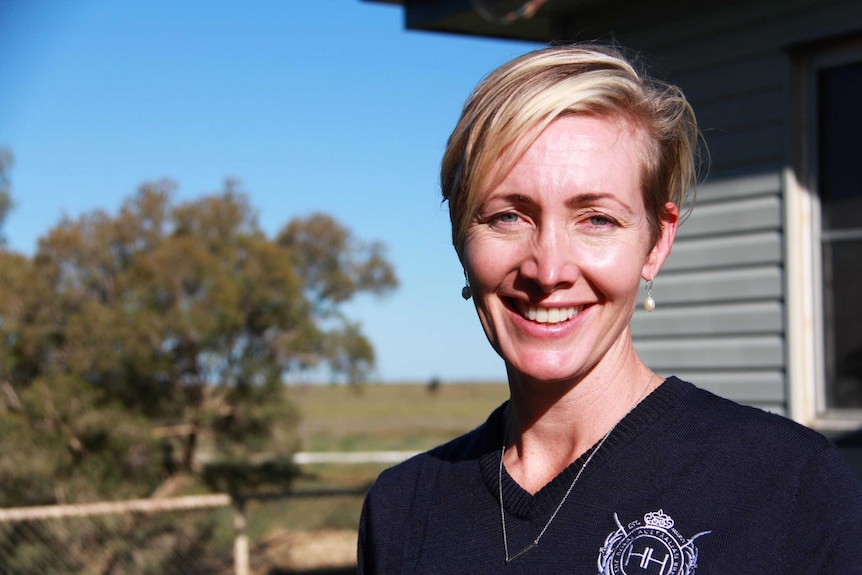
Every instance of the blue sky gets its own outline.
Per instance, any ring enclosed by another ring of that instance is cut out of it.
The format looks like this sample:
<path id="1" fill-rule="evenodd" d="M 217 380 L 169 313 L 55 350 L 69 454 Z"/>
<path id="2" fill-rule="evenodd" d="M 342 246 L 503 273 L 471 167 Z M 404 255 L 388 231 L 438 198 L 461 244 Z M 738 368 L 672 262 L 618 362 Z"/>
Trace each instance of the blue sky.
<path id="1" fill-rule="evenodd" d="M 292 217 L 319 211 L 330 213 L 364 239 L 384 241 L 402 283 L 397 292 L 383 299 L 363 298 L 349 305 L 349 314 L 360 322 L 378 352 L 378 377 L 383 380 L 504 380 L 503 363 L 488 346 L 472 305 L 461 300 L 462 272 L 450 243 L 448 216 L 438 197 L 438 168 L 445 142 L 467 95 L 479 79 L 498 65 L 537 46 L 532 44 L 405 31 L 402 8 L 353 0 L 283 0 L 227 1 L 0 0 L 0 147 L 10 148 L 16 158 L 12 174 L 14 209 L 4 227 L 10 249 L 33 254 L 37 239 L 64 217 L 99 209 L 113 212 L 142 183 L 167 177 L 178 182 L 177 201 L 219 191 L 226 177 L 239 178 L 258 212 L 261 225 L 271 236 Z"/>

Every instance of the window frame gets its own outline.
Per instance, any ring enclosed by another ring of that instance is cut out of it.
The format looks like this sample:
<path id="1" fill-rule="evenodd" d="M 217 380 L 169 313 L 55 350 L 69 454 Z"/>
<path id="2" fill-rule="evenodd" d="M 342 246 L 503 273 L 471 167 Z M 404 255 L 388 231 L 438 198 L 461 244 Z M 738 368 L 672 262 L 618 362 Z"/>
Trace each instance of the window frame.
<path id="1" fill-rule="evenodd" d="M 786 232 L 787 236 L 786 276 L 787 339 L 786 349 L 789 384 L 789 414 L 793 419 L 811 427 L 827 431 L 842 431 L 858 429 L 862 420 L 862 408 L 828 408 L 826 394 L 826 366 L 823 277 L 820 194 L 819 190 L 818 73 L 824 69 L 862 61 L 862 36 L 853 39 L 800 52 L 794 63 L 791 91 L 794 123 L 791 128 L 791 166 L 784 170 Z"/>

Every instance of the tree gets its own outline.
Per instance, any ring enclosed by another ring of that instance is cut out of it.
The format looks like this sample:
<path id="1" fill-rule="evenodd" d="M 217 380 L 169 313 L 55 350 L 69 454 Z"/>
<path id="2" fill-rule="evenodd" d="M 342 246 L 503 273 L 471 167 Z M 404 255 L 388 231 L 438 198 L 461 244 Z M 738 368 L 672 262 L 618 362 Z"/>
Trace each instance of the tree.
<path id="1" fill-rule="evenodd" d="M 373 367 L 375 359 L 372 345 L 362 334 L 360 329 L 340 312 L 339 304 L 353 297 L 355 293 L 365 291 L 380 294 L 397 287 L 394 271 L 385 258 L 385 248 L 380 242 L 368 243 L 357 240 L 331 216 L 316 212 L 305 219 L 296 219 L 287 224 L 277 236 L 277 243 L 288 251 L 292 259 L 292 267 L 303 280 L 302 290 L 305 300 L 311 303 L 313 313 L 319 322 L 335 325 L 324 346 L 324 353 L 334 374 L 344 374 L 351 385 L 363 381 Z"/>
<path id="2" fill-rule="evenodd" d="M 315 213 L 305 219 L 296 219 L 287 224 L 278 235 L 276 243 L 288 249 L 293 259 L 293 265 L 299 275 L 304 278 L 303 290 L 306 297 L 312 304 L 318 316 L 327 317 L 337 313 L 337 305 L 351 298 L 358 291 L 368 291 L 379 294 L 398 286 L 393 269 L 385 259 L 385 248 L 380 242 L 366 243 L 356 239 L 330 215 Z"/>
<path id="3" fill-rule="evenodd" d="M 290 475 L 282 464 L 296 447 L 295 414 L 282 393 L 285 374 L 322 364 L 359 382 L 374 365 L 373 349 L 356 324 L 343 315 L 340 305 L 361 293 L 384 294 L 398 285 L 381 243 L 364 244 L 331 217 L 319 214 L 290 221 L 274 241 L 266 237 L 257 224 L 255 214 L 236 182 L 228 181 L 222 193 L 172 206 L 175 184 L 165 181 L 143 185 L 114 216 L 100 210 L 62 221 L 42 238 L 33 258 L 4 254 L 0 262 L 0 279 L 6 296 L 0 304 L 0 328 L 6 341 L 1 374 L 10 392 L 0 422 L 0 450 L 19 453 L 21 440 L 33 454 L 18 466 L 0 464 L 0 505 L 88 500 L 153 493 L 174 473 L 193 474 L 216 488 L 240 491 Z M 252 463 L 251 454 L 268 454 L 271 463 L 262 467 Z M 43 478 L 38 487 L 23 481 L 28 475 Z"/>

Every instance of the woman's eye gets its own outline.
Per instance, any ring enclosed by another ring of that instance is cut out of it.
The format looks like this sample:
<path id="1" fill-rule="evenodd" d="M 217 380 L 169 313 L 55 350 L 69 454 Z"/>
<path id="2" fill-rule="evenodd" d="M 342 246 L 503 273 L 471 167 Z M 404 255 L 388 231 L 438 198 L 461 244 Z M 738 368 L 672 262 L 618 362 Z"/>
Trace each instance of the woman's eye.
<path id="1" fill-rule="evenodd" d="M 517 214 L 509 212 L 510 213 L 505 213 L 501 214 L 497 217 L 498 221 L 504 223 L 516 223 L 519 218 Z"/>
<path id="2" fill-rule="evenodd" d="M 614 222 L 609 218 L 605 216 L 601 215 L 594 215 L 589 217 L 589 223 L 594 226 L 600 227 L 613 225 Z"/>

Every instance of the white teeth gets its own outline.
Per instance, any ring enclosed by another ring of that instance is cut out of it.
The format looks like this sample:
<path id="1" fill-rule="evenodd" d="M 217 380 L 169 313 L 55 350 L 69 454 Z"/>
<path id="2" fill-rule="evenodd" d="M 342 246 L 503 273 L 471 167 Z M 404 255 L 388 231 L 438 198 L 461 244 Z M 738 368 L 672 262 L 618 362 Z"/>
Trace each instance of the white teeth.
<path id="1" fill-rule="evenodd" d="M 558 323 L 569 320 L 576 315 L 576 308 L 573 306 L 561 308 L 548 308 L 532 306 L 526 306 L 523 315 L 532 321 L 539 323 Z"/>

